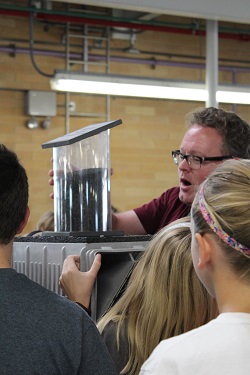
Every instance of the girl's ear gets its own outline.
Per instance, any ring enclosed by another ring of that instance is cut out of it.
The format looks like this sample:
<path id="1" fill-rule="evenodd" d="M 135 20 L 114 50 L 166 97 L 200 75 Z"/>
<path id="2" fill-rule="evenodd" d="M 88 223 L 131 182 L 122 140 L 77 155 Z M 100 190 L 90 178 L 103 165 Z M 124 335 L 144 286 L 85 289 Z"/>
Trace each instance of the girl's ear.
<path id="1" fill-rule="evenodd" d="M 196 233 L 195 235 L 196 241 L 197 239 L 199 257 L 197 266 L 199 270 L 200 269 L 204 269 L 211 259 L 211 246 L 212 246 L 211 242 L 211 238 L 209 235 L 205 234 L 206 235 L 201 235 L 200 233 Z"/>
<path id="2" fill-rule="evenodd" d="M 20 225 L 18 229 L 17 234 L 21 233 L 25 227 L 27 223 L 30 213 L 30 211 L 29 207 L 27 207 L 25 217 L 21 224 Z"/>

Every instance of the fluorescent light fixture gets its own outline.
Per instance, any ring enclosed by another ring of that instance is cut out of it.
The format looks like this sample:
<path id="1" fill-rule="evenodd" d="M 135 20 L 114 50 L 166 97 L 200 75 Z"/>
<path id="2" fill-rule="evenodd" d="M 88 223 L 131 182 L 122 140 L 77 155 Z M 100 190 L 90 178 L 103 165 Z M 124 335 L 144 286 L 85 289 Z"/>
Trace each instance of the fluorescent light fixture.
<path id="1" fill-rule="evenodd" d="M 187 84 L 180 82 L 158 80 L 150 79 L 134 78 L 118 76 L 91 74 L 63 73 L 56 73 L 54 78 L 50 80 L 52 90 L 96 94 L 120 96 L 140 97 L 149 98 L 167 99 L 186 100 L 190 100 L 207 101 L 207 92 L 204 87 L 204 85 L 196 84 Z"/>
<path id="2" fill-rule="evenodd" d="M 237 85 L 233 85 L 235 86 L 220 86 L 218 87 L 218 91 L 216 93 L 216 98 L 217 102 L 222 103 L 243 104 L 249 105 L 250 103 L 250 87 L 243 86 Z"/>
<path id="3" fill-rule="evenodd" d="M 105 75 L 82 73 L 57 72 L 50 82 L 52 89 L 62 91 L 106 95 L 152 98 L 197 101 L 206 102 L 208 98 L 208 92 L 205 87 L 205 84 L 200 83 L 159 80 L 144 78 L 135 78 L 123 76 Z M 234 86 L 226 86 L 221 90 L 217 92 L 216 98 L 217 102 L 250 104 L 250 89 L 244 88 L 239 89 Z"/>

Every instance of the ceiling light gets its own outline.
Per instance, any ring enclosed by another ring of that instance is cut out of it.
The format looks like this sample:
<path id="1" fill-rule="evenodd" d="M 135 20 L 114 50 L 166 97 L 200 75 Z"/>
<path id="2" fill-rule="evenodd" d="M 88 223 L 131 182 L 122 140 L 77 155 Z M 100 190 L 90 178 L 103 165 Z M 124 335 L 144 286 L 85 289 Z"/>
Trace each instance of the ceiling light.
<path id="1" fill-rule="evenodd" d="M 201 83 L 173 81 L 160 80 L 145 78 L 137 78 L 123 76 L 105 75 L 81 73 L 57 72 L 50 82 L 53 90 L 94 94 L 121 96 L 166 99 L 199 101 L 206 102 L 208 98 L 208 92 L 206 89 L 205 84 Z M 216 95 L 217 101 L 223 103 L 235 103 L 250 104 L 250 88 L 230 85 L 219 88 Z"/>
<path id="2" fill-rule="evenodd" d="M 222 103 L 244 104 L 250 105 L 250 87 L 242 86 L 236 85 L 238 86 L 219 86 L 219 90 L 216 93 L 216 98 L 217 102 Z"/>
<path id="3" fill-rule="evenodd" d="M 81 92 L 85 93 L 106 95 L 125 96 L 151 98 L 167 99 L 186 100 L 193 100 L 206 101 L 207 97 L 207 93 L 203 85 L 197 84 L 187 84 L 179 82 L 137 78 L 126 77 L 106 75 L 90 74 L 64 73 L 56 73 L 50 82 L 53 90 L 73 92 Z"/>

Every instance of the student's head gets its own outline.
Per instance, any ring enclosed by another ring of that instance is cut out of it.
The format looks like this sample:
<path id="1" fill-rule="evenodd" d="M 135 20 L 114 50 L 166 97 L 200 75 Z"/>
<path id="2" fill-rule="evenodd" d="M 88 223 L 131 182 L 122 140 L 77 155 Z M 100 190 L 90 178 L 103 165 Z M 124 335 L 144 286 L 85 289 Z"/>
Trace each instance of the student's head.
<path id="1" fill-rule="evenodd" d="M 212 296 L 216 296 L 214 285 L 215 285 L 207 267 L 204 267 L 203 256 L 210 256 L 210 249 L 214 249 L 214 254 L 213 261 L 220 265 L 219 260 L 243 282 L 250 283 L 250 174 L 250 160 L 228 160 L 216 168 L 201 186 L 195 197 L 192 207 L 192 254 L 195 268 L 198 275 Z"/>
<path id="2" fill-rule="evenodd" d="M 217 315 L 217 308 L 196 275 L 193 267 L 190 248 L 191 242 L 190 222 L 188 218 L 178 220 L 164 228 L 154 236 L 132 273 L 127 290 L 116 304 L 102 319 L 98 326 L 101 331 L 110 319 L 118 322 L 118 335 L 122 333 L 127 323 L 130 349 L 130 357 L 126 369 L 131 374 L 137 374 L 142 364 L 161 340 L 180 334 L 206 323 Z"/>
<path id="3" fill-rule="evenodd" d="M 25 170 L 20 163 L 15 153 L 7 148 L 2 144 L 0 144 L 0 245 L 6 245 L 11 242 L 16 234 L 21 232 L 26 223 L 28 216 L 28 211 L 27 207 L 28 203 L 28 179 Z"/>
<path id="4" fill-rule="evenodd" d="M 250 127 L 248 123 L 243 120 L 233 112 L 227 112 L 221 109 L 211 107 L 199 109 L 187 115 L 187 129 L 180 146 L 180 154 L 174 159 L 178 164 L 180 190 L 179 197 L 182 202 L 191 205 L 198 187 L 219 164 L 229 157 L 236 157 L 246 159 L 250 159 Z M 192 155 L 187 159 L 181 155 Z M 210 159 L 214 157 L 221 157 L 216 160 Z M 207 159 L 202 162 L 202 157 Z"/>

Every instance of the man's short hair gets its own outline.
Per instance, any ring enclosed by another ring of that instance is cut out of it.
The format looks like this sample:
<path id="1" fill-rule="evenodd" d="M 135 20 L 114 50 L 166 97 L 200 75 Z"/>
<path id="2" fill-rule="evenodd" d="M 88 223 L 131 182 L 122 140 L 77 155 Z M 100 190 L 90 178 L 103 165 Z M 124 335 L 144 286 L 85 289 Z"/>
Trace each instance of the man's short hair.
<path id="1" fill-rule="evenodd" d="M 9 243 L 13 239 L 25 217 L 28 204 L 28 180 L 26 172 L 23 166 L 21 165 L 17 156 L 14 152 L 2 144 L 0 144 L 0 244 L 5 245 Z"/>
<path id="2" fill-rule="evenodd" d="M 186 120 L 186 124 L 188 128 L 196 124 L 201 126 L 214 128 L 221 134 L 222 138 L 222 148 L 221 153 L 224 155 L 229 155 L 240 158 L 245 159 L 250 159 L 250 126 L 247 122 L 242 119 L 235 113 L 226 111 L 212 107 L 206 108 L 199 108 L 192 112 L 187 115 Z"/>

